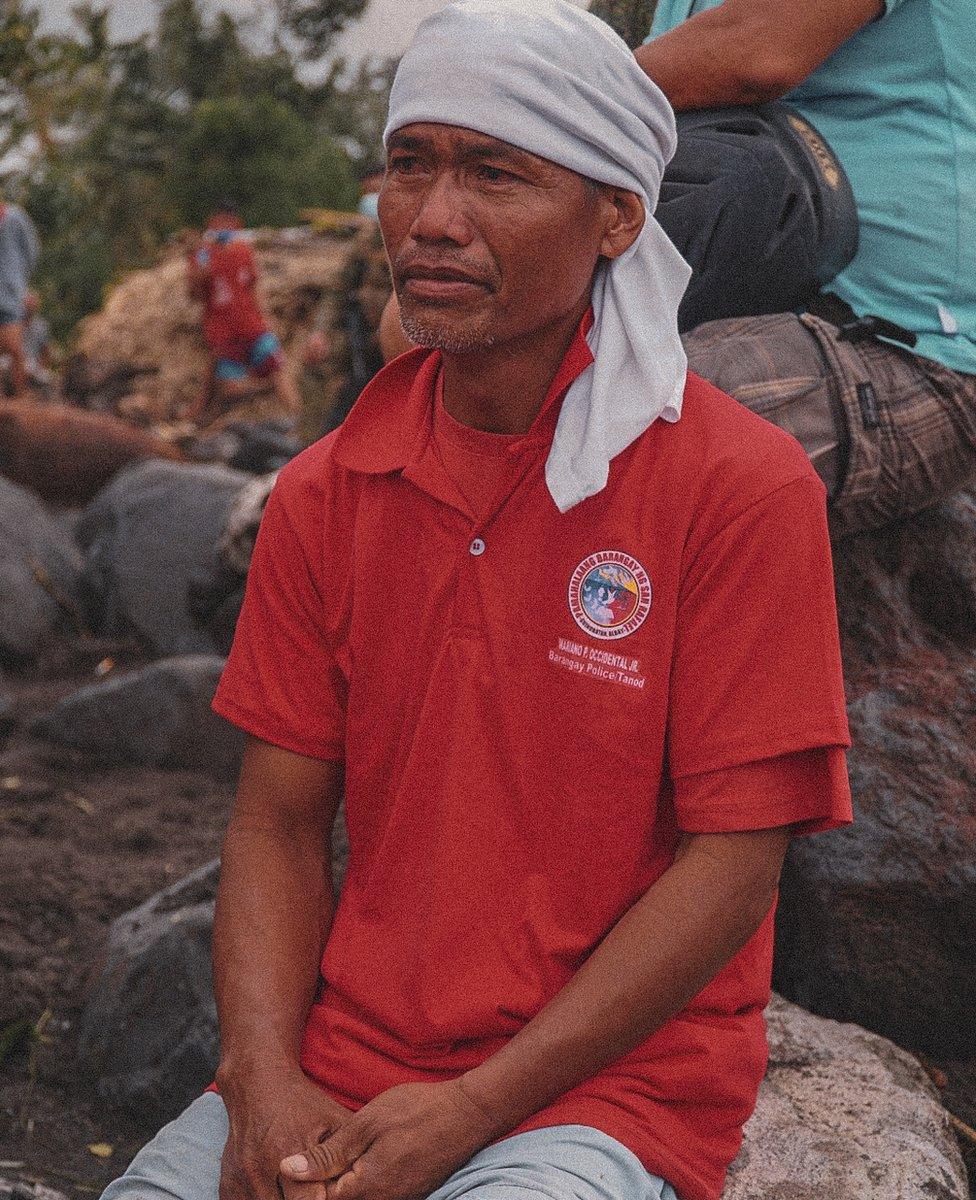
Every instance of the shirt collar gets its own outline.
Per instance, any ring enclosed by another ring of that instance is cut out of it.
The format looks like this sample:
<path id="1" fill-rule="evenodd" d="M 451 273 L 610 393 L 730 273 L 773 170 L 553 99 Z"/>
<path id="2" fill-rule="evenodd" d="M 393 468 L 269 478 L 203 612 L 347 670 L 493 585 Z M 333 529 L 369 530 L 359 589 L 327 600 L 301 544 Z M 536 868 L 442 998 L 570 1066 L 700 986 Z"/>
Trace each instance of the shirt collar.
<path id="1" fill-rule="evenodd" d="M 362 393 L 342 425 L 334 446 L 334 458 L 341 465 L 361 473 L 380 474 L 400 470 L 416 459 L 426 446 L 431 436 L 434 394 L 441 365 L 441 352 L 418 348 L 395 359 L 378 373 Z M 554 411 L 571 385 L 595 360 L 586 339 L 593 323 L 593 313 L 590 309 L 583 319 L 550 387 L 539 413 L 527 435 L 550 441 L 555 428 Z"/>

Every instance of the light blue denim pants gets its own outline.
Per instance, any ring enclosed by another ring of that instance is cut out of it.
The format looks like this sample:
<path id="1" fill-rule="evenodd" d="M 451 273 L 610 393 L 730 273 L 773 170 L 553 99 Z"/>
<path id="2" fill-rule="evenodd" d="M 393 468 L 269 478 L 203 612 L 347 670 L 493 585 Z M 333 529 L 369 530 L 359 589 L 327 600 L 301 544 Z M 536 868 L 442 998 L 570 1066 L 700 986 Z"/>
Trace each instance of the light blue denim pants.
<path id="1" fill-rule="evenodd" d="M 678 1200 L 673 1189 L 660 1178 L 650 1175 L 632 1152 L 610 1136 L 584 1125 L 562 1125 L 515 1135 L 480 1151 L 430 1196 L 429 1200 L 590 1200 Z M 184 1113 L 166 1127 L 140 1151 L 125 1174 L 106 1188 L 102 1200 L 217 1200 L 221 1157 L 228 1133 L 228 1119 L 222 1099 L 209 1092 L 194 1101 Z"/>

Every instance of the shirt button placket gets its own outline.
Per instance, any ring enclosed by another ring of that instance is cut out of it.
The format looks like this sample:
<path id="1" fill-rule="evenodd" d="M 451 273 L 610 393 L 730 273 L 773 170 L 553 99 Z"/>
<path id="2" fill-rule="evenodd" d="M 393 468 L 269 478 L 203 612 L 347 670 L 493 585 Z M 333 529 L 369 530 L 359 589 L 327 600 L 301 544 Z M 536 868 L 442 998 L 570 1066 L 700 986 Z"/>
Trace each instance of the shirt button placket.
<path id="1" fill-rule="evenodd" d="M 484 554 L 487 547 L 485 541 L 479 537 L 474 538 L 469 547 L 469 551 L 472 556 L 479 557 Z"/>

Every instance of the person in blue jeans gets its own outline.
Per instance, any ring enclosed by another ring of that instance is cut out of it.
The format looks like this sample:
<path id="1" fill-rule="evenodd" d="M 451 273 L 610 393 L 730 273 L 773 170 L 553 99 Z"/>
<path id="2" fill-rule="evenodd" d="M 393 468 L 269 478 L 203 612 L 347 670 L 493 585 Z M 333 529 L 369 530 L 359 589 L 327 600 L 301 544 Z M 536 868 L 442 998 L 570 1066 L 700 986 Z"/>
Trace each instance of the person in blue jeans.
<path id="1" fill-rule="evenodd" d="M 24 324 L 26 317 L 26 300 L 30 278 L 36 266 L 40 248 L 36 230 L 30 218 L 22 208 L 12 203 L 4 203 L 0 195 L 0 356 L 5 356 L 8 362 L 9 387 L 15 397 L 23 393 L 27 380 L 27 373 L 23 342 Z"/>
<path id="2" fill-rule="evenodd" d="M 831 295 L 775 314 L 754 301 L 763 292 L 764 251 L 761 243 L 741 253 L 755 223 L 745 211 L 737 214 L 732 237 L 712 237 L 708 246 L 683 245 L 668 218 L 668 176 L 657 217 L 702 279 L 733 270 L 746 305 L 732 312 L 705 312 L 684 337 L 690 368 L 800 438 L 829 489 L 835 535 L 874 528 L 928 506 L 965 483 L 976 471 L 976 54 L 976 4 L 965 0 L 723 0 L 658 0 L 649 40 L 635 52 L 641 66 L 667 96 L 679 116 L 679 157 L 682 121 L 698 111 L 783 103 L 825 141 L 850 181 L 856 207 L 858 243 L 854 257 L 827 286 Z M 757 194 L 741 157 L 729 189 L 732 198 Z M 685 303 L 693 303 L 694 278 Z"/>

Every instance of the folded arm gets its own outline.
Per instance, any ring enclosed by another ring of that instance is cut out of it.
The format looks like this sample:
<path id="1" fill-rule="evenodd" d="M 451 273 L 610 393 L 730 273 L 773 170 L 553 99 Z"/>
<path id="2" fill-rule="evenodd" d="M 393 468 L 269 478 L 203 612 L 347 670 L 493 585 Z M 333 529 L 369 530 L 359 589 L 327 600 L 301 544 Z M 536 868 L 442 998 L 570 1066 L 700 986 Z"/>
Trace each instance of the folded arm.
<path id="1" fill-rule="evenodd" d="M 727 0 L 723 3 L 694 16 L 636 51 L 637 60 L 648 76 L 659 85 L 677 111 L 763 103 L 778 98 L 798 85 L 859 29 L 882 13 L 884 0 L 777 0 Z"/>

